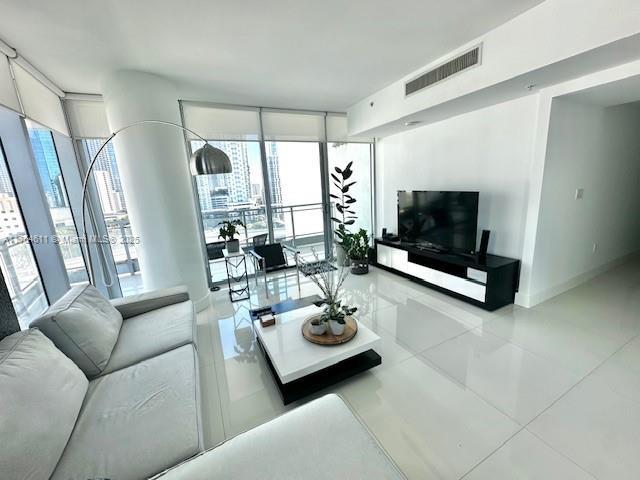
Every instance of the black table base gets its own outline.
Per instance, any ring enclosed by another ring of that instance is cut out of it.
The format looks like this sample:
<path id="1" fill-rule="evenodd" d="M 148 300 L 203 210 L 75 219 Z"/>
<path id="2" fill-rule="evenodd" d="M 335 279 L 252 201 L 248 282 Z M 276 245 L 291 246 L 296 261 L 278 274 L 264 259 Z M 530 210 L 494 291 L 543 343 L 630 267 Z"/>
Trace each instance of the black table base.
<path id="1" fill-rule="evenodd" d="M 283 384 L 280 380 L 276 371 L 268 355 L 258 337 L 257 340 L 259 344 L 283 400 L 284 406 L 337 383 L 381 364 L 383 359 L 372 349 L 356 355 L 336 364 L 303 377 L 294 381 Z"/>

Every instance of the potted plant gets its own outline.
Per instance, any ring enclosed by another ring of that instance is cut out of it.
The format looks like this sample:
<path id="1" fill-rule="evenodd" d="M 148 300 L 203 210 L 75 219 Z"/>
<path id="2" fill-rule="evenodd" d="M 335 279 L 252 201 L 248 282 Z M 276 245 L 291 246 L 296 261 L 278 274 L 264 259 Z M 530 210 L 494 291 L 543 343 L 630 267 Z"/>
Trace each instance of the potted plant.
<path id="1" fill-rule="evenodd" d="M 366 274 L 369 270 L 368 254 L 369 252 L 369 237 L 367 232 L 365 229 L 361 229 L 356 233 L 351 235 L 348 252 L 347 251 L 351 264 L 351 273 L 358 275 Z"/>
<path id="2" fill-rule="evenodd" d="M 336 225 L 334 232 L 336 239 L 336 249 L 337 263 L 344 266 L 348 261 L 348 257 L 347 253 L 350 247 L 351 235 L 347 227 L 354 224 L 357 217 L 353 209 L 356 199 L 348 193 L 356 181 L 349 181 L 353 173 L 352 166 L 353 162 L 349 162 L 344 169 L 338 167 L 334 167 L 334 173 L 331 173 L 334 187 L 337 189 L 337 194 L 331 192 L 329 196 L 336 201 L 335 207 L 339 215 L 331 218 L 332 222 Z"/>
<path id="3" fill-rule="evenodd" d="M 227 251 L 230 253 L 234 253 L 239 251 L 239 240 L 234 238 L 238 231 L 238 227 L 246 228 L 241 220 L 237 219 L 232 221 L 226 220 L 219 222 L 218 226 L 220 226 L 219 233 L 219 238 L 222 238 L 225 242 Z"/>
<path id="4" fill-rule="evenodd" d="M 327 323 L 323 320 L 321 316 L 318 316 L 313 318 L 310 322 L 310 326 L 309 330 L 312 335 L 323 335 L 326 331 L 327 327 Z"/>
<path id="5" fill-rule="evenodd" d="M 357 311 L 357 307 L 351 307 L 342 304 L 342 300 L 340 300 L 340 291 L 348 273 L 343 264 L 336 274 L 333 270 L 319 269 L 308 277 L 321 289 L 323 298 L 322 303 L 324 307 L 322 314 L 310 320 L 311 326 L 310 330 L 312 334 L 324 334 L 328 327 L 334 335 L 343 335 L 347 318 Z M 313 265 L 320 261 L 315 250 L 313 251 L 314 259 Z M 302 263 L 307 263 L 302 257 L 298 260 Z M 321 325 L 325 325 L 323 329 Z"/>

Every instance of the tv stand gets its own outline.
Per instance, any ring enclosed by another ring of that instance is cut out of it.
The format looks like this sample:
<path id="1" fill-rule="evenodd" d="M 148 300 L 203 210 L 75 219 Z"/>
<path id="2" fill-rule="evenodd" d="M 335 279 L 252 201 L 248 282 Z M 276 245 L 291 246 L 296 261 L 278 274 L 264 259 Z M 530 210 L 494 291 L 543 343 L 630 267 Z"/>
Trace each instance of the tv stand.
<path id="1" fill-rule="evenodd" d="M 470 303 L 487 310 L 491 311 L 514 302 L 515 294 L 518 289 L 520 266 L 519 260 L 488 254 L 484 256 L 461 255 L 429 249 L 421 246 L 400 241 L 392 241 L 376 238 L 374 245 L 376 256 L 376 266 Z"/>

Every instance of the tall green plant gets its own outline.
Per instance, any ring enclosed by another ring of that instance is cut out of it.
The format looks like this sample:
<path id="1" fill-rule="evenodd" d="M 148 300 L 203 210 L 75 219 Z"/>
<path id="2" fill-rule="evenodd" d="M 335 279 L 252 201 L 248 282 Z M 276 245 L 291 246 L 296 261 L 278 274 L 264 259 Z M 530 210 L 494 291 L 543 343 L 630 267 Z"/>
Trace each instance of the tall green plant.
<path id="1" fill-rule="evenodd" d="M 334 187 L 337 189 L 338 194 L 331 193 L 330 197 L 336 200 L 336 209 L 340 217 L 332 217 L 331 220 L 336 225 L 334 232 L 338 243 L 347 251 L 349 247 L 350 233 L 347 227 L 354 224 L 357 217 L 353 209 L 356 199 L 348 193 L 350 188 L 358 182 L 349 180 L 353 174 L 352 166 L 353 162 L 349 162 L 344 169 L 338 167 L 334 167 L 334 173 L 331 173 Z"/>

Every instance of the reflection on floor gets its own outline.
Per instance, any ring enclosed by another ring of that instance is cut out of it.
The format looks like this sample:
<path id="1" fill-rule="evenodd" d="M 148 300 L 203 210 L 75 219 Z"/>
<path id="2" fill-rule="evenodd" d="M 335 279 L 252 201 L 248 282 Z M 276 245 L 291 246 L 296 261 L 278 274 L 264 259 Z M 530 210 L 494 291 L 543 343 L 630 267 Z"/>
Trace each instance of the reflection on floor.
<path id="1" fill-rule="evenodd" d="M 640 261 L 631 262 L 532 309 L 509 306 L 491 314 L 375 268 L 366 276 L 350 276 L 346 283 L 346 300 L 359 308 L 358 319 L 381 335 L 383 364 L 327 390 L 340 393 L 365 422 L 410 479 L 638 479 L 640 429 Z M 270 282 L 271 298 L 266 302 L 262 284 L 249 300 L 231 304 L 224 290 L 212 295 L 210 308 L 199 315 L 199 349 L 202 360 L 204 415 L 210 445 L 265 422 L 300 403 L 284 407 L 260 351 L 256 347 L 249 321 L 249 309 L 279 300 L 318 293 L 303 276 L 300 294 L 294 277 Z"/>

